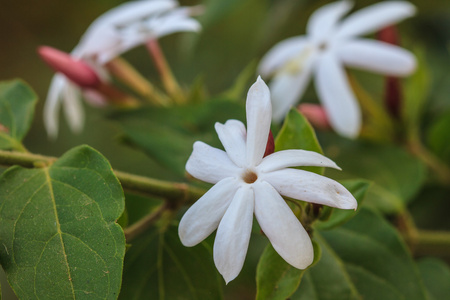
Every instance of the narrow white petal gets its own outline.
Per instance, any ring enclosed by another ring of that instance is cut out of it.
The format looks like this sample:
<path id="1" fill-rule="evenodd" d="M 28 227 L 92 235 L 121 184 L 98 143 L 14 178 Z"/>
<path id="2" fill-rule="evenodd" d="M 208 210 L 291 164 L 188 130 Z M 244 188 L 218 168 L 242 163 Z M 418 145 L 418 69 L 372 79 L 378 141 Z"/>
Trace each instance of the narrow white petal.
<path id="1" fill-rule="evenodd" d="M 249 243 L 252 228 L 254 205 L 254 191 L 250 185 L 243 185 L 236 193 L 232 201 L 220 223 L 217 232 L 214 244 L 214 259 L 216 267 L 227 283 L 235 278 L 239 273 L 243 266 Z"/>
<path id="2" fill-rule="evenodd" d="M 83 108 L 82 106 L 80 97 L 81 97 L 79 88 L 73 84 L 68 82 L 65 86 L 63 92 L 63 109 L 70 129 L 75 133 L 80 133 L 83 129 L 85 117 Z"/>
<path id="3" fill-rule="evenodd" d="M 361 112 L 357 101 L 347 80 L 345 72 L 341 64 L 334 53 L 330 52 L 323 55 L 318 63 L 316 72 L 315 81 L 316 88 L 319 98 L 323 104 L 332 126 L 340 135 L 351 138 L 357 137 L 361 127 Z"/>
<path id="4" fill-rule="evenodd" d="M 315 11 L 311 16 L 308 21 L 307 28 L 307 33 L 311 36 L 318 41 L 325 38 L 330 36 L 336 29 L 338 21 L 351 9 L 353 5 L 352 1 L 342 0 L 344 1 L 337 1 L 323 6 Z"/>
<path id="5" fill-rule="evenodd" d="M 274 78 L 270 84 L 270 88 L 272 96 L 273 109 L 272 114 L 273 120 L 278 123 L 282 121 L 290 109 L 298 102 L 299 102 L 310 80 L 316 61 L 317 53 L 311 53 L 300 62 L 300 60 L 294 72 L 281 72 Z"/>
<path id="6" fill-rule="evenodd" d="M 289 167 L 304 166 L 312 166 L 329 167 L 341 170 L 333 161 L 326 157 L 318 153 L 313 151 L 301 150 L 284 150 L 282 151 L 275 152 L 265 157 L 257 168 L 263 172 L 269 172 L 280 169 Z"/>
<path id="7" fill-rule="evenodd" d="M 259 76 L 257 80 L 248 91 L 246 106 L 247 124 L 247 142 L 246 161 L 249 166 L 255 166 L 259 164 L 263 157 L 267 144 L 270 128 L 272 111 L 269 88 Z"/>
<path id="8" fill-rule="evenodd" d="M 326 177 L 318 175 L 314 173 L 302 170 L 294 169 L 284 169 L 266 173 L 260 175 L 260 179 L 268 182 L 281 194 L 285 196 L 304 201 L 344 209 L 356 209 L 357 205 L 357 201 L 349 191 L 339 183 Z"/>
<path id="9" fill-rule="evenodd" d="M 305 36 L 297 36 L 284 40 L 277 44 L 266 53 L 260 62 L 258 69 L 258 73 L 262 75 L 263 77 L 270 76 L 285 65 L 288 61 L 294 59 L 300 55 L 307 45 L 308 46 L 310 44 Z"/>
<path id="10" fill-rule="evenodd" d="M 156 37 L 160 37 L 171 34 L 177 32 L 197 32 L 201 30 L 201 26 L 199 22 L 197 20 L 185 18 L 186 19 L 180 19 L 162 23 L 154 29 L 155 38 Z"/>
<path id="11" fill-rule="evenodd" d="M 386 1 L 369 6 L 354 13 L 342 21 L 337 33 L 337 38 L 342 38 L 367 34 L 372 33 L 389 25 L 395 24 L 396 23 L 415 14 L 416 10 L 415 6 L 408 2 L 404 1 Z"/>
<path id="12" fill-rule="evenodd" d="M 43 117 L 44 125 L 48 134 L 49 138 L 54 139 L 58 136 L 59 121 L 59 112 L 61 104 L 61 94 L 64 87 L 67 83 L 67 79 L 61 74 L 55 74 L 52 79 L 47 97 L 44 106 L 43 113 Z"/>
<path id="13" fill-rule="evenodd" d="M 246 140 L 246 132 L 245 125 L 241 122 L 237 120 L 229 120 L 224 124 L 216 123 L 215 128 L 221 142 L 230 159 L 239 167 L 245 167 Z"/>
<path id="14" fill-rule="evenodd" d="M 202 142 L 194 142 L 194 144 L 192 153 L 187 162 L 186 167 L 187 172 L 197 179 L 214 184 L 227 177 L 238 177 L 242 170 L 235 165 L 224 151 L 210 146 Z"/>
<path id="15" fill-rule="evenodd" d="M 255 215 L 262 230 L 267 237 L 278 254 L 287 262 L 293 266 L 300 269 L 305 269 L 313 262 L 314 254 L 312 243 L 310 237 L 285 201 L 273 187 L 265 181 L 254 183 L 255 197 Z"/>
<path id="16" fill-rule="evenodd" d="M 151 1 L 132 1 L 126 2 L 108 11 L 96 20 L 91 26 L 92 29 L 95 30 L 95 26 L 101 25 L 99 26 L 107 25 L 111 26 L 116 25 L 123 26 L 129 23 L 137 21 L 160 13 L 174 8 L 179 4 L 175 1 L 171 0 L 153 0 Z"/>
<path id="17" fill-rule="evenodd" d="M 181 242 L 186 246 L 190 247 L 198 244 L 211 234 L 218 226 L 237 190 L 239 186 L 239 184 L 237 180 L 233 178 L 225 178 L 215 185 L 189 208 L 180 221 L 178 231 Z"/>
<path id="18" fill-rule="evenodd" d="M 340 46 L 338 55 L 345 65 L 388 75 L 401 76 L 407 75 L 413 72 L 416 66 L 416 61 L 414 55 L 410 52 L 400 47 L 373 40 L 363 39 L 358 39 L 354 40 L 350 40 Z"/>

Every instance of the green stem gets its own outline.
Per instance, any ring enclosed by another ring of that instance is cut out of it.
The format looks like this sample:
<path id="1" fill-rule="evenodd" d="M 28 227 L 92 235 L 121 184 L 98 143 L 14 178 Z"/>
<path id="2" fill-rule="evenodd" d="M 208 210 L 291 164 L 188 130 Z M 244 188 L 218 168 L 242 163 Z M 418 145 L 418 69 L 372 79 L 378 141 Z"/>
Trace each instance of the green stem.
<path id="1" fill-rule="evenodd" d="M 193 203 L 206 192 L 202 189 L 196 188 L 185 183 L 171 182 L 140 176 L 119 171 L 114 171 L 122 186 L 127 191 L 133 193 L 142 194 L 146 196 L 155 196 L 164 197 L 173 207 L 184 203 Z M 58 158 L 29 153 L 24 153 L 13 151 L 8 151 L 0 150 L 0 165 L 8 166 L 19 165 L 24 167 L 31 168 L 38 166 L 43 166 L 50 165 Z"/>
<path id="2" fill-rule="evenodd" d="M 397 216 L 397 227 L 414 255 L 418 256 L 429 255 L 446 257 L 450 257 L 450 232 L 442 231 L 421 230 L 417 228 L 411 216 L 408 211 L 405 211 Z"/>
<path id="3" fill-rule="evenodd" d="M 137 222 L 130 226 L 124 229 L 124 233 L 126 238 L 126 240 L 129 244 L 133 239 L 139 235 L 144 232 L 153 224 L 157 221 L 168 207 L 167 202 L 165 202 L 162 204 L 154 210 L 149 214 L 141 219 Z"/>
<path id="4" fill-rule="evenodd" d="M 437 177 L 440 182 L 445 185 L 450 185 L 450 168 L 432 153 L 427 150 L 422 144 L 419 138 L 414 137 L 410 137 L 407 145 L 412 154 L 414 155 L 424 162 L 434 173 Z"/>
<path id="5" fill-rule="evenodd" d="M 426 255 L 446 257 L 450 257 L 450 232 L 440 231 L 422 230 L 418 230 L 411 241 L 413 252 L 416 255 Z"/>

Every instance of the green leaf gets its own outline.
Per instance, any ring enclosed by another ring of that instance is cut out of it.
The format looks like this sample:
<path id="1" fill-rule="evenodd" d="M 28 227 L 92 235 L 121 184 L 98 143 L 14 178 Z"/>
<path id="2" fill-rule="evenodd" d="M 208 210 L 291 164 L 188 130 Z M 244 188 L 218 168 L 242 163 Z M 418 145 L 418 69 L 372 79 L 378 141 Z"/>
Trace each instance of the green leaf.
<path id="1" fill-rule="evenodd" d="M 274 249 L 271 244 L 266 246 L 258 264 L 256 277 L 257 283 L 257 292 L 256 299 L 265 300 L 273 300 L 278 299 L 282 300 L 286 299 L 293 294 L 299 285 L 305 270 L 298 269 L 285 262 Z M 321 258 L 321 250 L 318 244 L 313 241 L 314 251 L 314 260 L 312 264 L 313 265 Z"/>
<path id="2" fill-rule="evenodd" d="M 215 268 L 212 258 L 212 250 L 205 241 L 194 247 L 184 247 L 179 239 L 176 227 L 172 226 L 167 231 L 163 232 L 155 228 L 134 241 L 125 258 L 123 287 L 119 299 L 169 299 L 210 300 L 222 299 L 222 280 Z"/>
<path id="3" fill-rule="evenodd" d="M 33 118 L 35 105 L 37 101 L 37 97 L 30 87 L 20 80 L 0 82 L 0 149 L 9 149 L 22 150 L 24 149 L 21 142 L 27 133 L 30 127 Z"/>
<path id="4" fill-rule="evenodd" d="M 333 228 L 343 224 L 353 217 L 357 212 L 353 210 L 349 210 L 339 209 L 328 207 L 324 207 L 323 210 L 331 210 L 331 214 L 329 218 L 325 220 L 320 220 L 314 223 L 314 228 L 324 230 Z M 358 209 L 360 208 L 363 200 L 370 186 L 370 182 L 363 180 L 348 180 L 341 182 L 346 189 L 350 191 L 357 201 L 358 203 Z"/>
<path id="5" fill-rule="evenodd" d="M 115 221 L 122 214 L 124 207 L 123 191 L 108 162 L 99 152 L 87 146 L 80 146 L 69 151 L 52 165 L 38 169 L 27 169 L 15 166 L 7 170 L 0 178 L 0 250 L 1 263 L 6 273 L 10 284 L 19 298 L 28 299 L 116 299 L 120 290 L 125 243 L 123 231 Z"/>
<path id="6" fill-rule="evenodd" d="M 290 149 L 299 149 L 313 151 L 323 154 L 322 149 L 318 141 L 314 130 L 306 118 L 295 109 L 291 109 L 286 117 L 283 125 L 275 140 L 275 151 L 278 151 Z M 323 168 L 317 167 L 302 167 L 302 169 L 320 174 L 323 174 Z"/>
<path id="7" fill-rule="evenodd" d="M 443 160 L 450 166 L 450 131 L 448 130 L 450 127 L 450 112 L 448 112 L 435 120 L 428 132 L 427 139 L 428 144 L 435 154 Z"/>
<path id="8" fill-rule="evenodd" d="M 119 121 L 128 142 L 141 149 L 147 154 L 163 165 L 169 168 L 181 176 L 185 173 L 184 167 L 188 158 L 192 152 L 193 143 L 198 140 L 202 141 L 211 145 L 222 148 L 214 129 L 215 122 L 224 122 L 229 119 L 244 119 L 245 110 L 241 104 L 223 100 L 212 100 L 204 103 L 188 106 L 181 106 L 169 108 L 157 108 L 155 107 L 130 111 L 117 112 L 112 118 Z"/>
<path id="9" fill-rule="evenodd" d="M 450 269 L 445 262 L 435 258 L 425 258 L 420 260 L 417 264 L 423 280 L 428 292 L 428 298 L 431 300 L 435 300 L 446 299 L 450 294 Z"/>
<path id="10" fill-rule="evenodd" d="M 420 120 L 424 110 L 424 105 L 428 97 L 430 86 L 430 78 L 428 65 L 425 59 L 425 49 L 421 48 L 414 50 L 418 63 L 418 68 L 413 74 L 406 79 L 404 87 L 404 97 L 402 105 L 402 118 L 408 131 L 413 131 L 417 132 L 420 126 Z"/>
<path id="11" fill-rule="evenodd" d="M 300 284 L 299 288 L 291 297 L 292 300 L 300 299 L 323 300 L 336 300 L 344 299 L 346 300 L 361 299 L 361 298 L 346 270 L 343 262 L 334 251 L 319 234 L 318 232 L 314 232 L 314 238 L 321 248 L 322 253 L 321 258 L 317 264 L 305 272 L 304 279 Z"/>
<path id="12" fill-rule="evenodd" d="M 406 204 L 410 202 L 419 191 L 426 178 L 426 169 L 423 163 L 401 148 L 389 145 L 383 145 L 345 140 L 338 138 L 333 144 L 329 144 L 324 148 L 329 155 L 342 169 L 342 171 L 327 169 L 327 176 L 337 179 L 342 179 L 362 178 L 375 182 L 370 188 L 364 202 L 386 213 L 394 213 L 403 210 Z M 331 136 L 330 139 L 324 139 L 324 142 L 330 142 Z"/>
<path id="13" fill-rule="evenodd" d="M 426 299 L 426 292 L 415 265 L 405 245 L 395 229 L 379 215 L 371 210 L 363 207 L 355 217 L 341 227 L 327 231 L 315 232 L 315 236 L 322 249 L 322 259 L 305 274 L 305 278 L 309 273 L 311 286 L 304 287 L 305 291 L 310 291 L 313 287 L 316 297 L 307 299 L 331 299 L 335 300 L 344 299 L 397 299 L 419 300 Z M 291 299 L 303 299 L 303 281 L 298 290 Z"/>

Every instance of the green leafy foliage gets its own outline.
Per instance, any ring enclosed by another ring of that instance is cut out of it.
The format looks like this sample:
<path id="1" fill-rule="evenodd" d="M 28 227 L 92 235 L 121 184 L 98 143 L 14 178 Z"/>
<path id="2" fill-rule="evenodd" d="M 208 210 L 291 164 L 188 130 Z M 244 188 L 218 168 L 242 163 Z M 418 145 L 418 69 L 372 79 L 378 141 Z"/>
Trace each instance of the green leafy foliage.
<path id="1" fill-rule="evenodd" d="M 118 295 L 121 283 L 125 241 L 122 229 L 115 221 L 122 214 L 124 207 L 123 191 L 108 162 L 99 152 L 87 146 L 81 146 L 71 150 L 50 166 L 34 169 L 27 169 L 15 166 L 7 170 L 0 179 L 0 253 L 1 263 L 16 294 L 22 299 L 115 299 Z"/>
<path id="2" fill-rule="evenodd" d="M 432 125 L 428 133 L 428 144 L 436 155 L 440 157 L 443 160 L 449 165 L 450 165 L 450 113 L 446 113 L 436 120 Z"/>
<path id="3" fill-rule="evenodd" d="M 300 283 L 305 271 L 294 268 L 283 260 L 275 251 L 271 245 L 268 245 L 264 251 L 259 262 L 257 272 L 257 299 L 285 299 L 294 293 Z M 332 228 L 342 224 L 354 216 L 356 212 L 351 210 L 345 210 L 333 209 L 325 206 L 324 209 L 331 209 L 330 216 L 327 220 L 315 222 L 313 228 L 325 229 Z M 368 182 L 359 180 L 350 180 L 342 183 L 355 197 L 360 205 L 367 191 L 369 184 Z M 321 246 L 313 240 L 314 248 L 314 260 L 313 265 L 320 260 L 321 254 Z"/>
<path id="4" fill-rule="evenodd" d="M 289 149 L 299 149 L 317 152 L 323 155 L 322 149 L 318 141 L 313 128 L 304 116 L 295 109 L 291 109 L 286 117 L 283 125 L 275 140 L 275 151 L 279 151 Z M 302 169 L 320 174 L 323 174 L 323 168 L 317 167 L 302 167 Z"/>
<path id="5" fill-rule="evenodd" d="M 366 203 L 386 213 L 393 213 L 402 211 L 405 207 L 418 192 L 424 183 L 426 176 L 426 169 L 423 163 L 404 150 L 396 146 L 375 144 L 355 141 L 346 141 L 340 138 L 329 137 L 331 139 L 323 139 L 325 152 L 342 168 L 342 171 L 338 171 L 328 168 L 327 173 L 333 178 L 343 179 L 362 178 L 372 181 L 373 185 L 369 189 L 366 199 Z M 335 143 L 326 143 L 333 139 Z"/>
<path id="6" fill-rule="evenodd" d="M 411 133 L 416 134 L 420 127 L 420 123 L 421 117 L 424 111 L 424 105 L 426 102 L 429 91 L 430 83 L 430 76 L 425 59 L 425 54 L 422 48 L 415 53 L 418 61 L 419 66 L 415 73 L 412 74 L 406 81 L 402 109 L 401 113 L 407 130 Z"/>
<path id="7" fill-rule="evenodd" d="M 290 299 L 318 299 L 322 300 L 331 299 L 335 300 L 348 299 L 426 299 L 426 292 L 416 267 L 405 245 L 394 228 L 375 212 L 363 207 L 355 217 L 341 227 L 327 231 L 315 232 L 315 237 L 322 249 L 322 258 L 318 263 L 306 272 L 298 290 Z"/>
<path id="8" fill-rule="evenodd" d="M 188 106 L 165 108 L 151 108 L 129 111 L 124 111 L 116 113 L 112 118 L 118 121 L 124 131 L 125 137 L 128 142 L 144 151 L 148 155 L 175 172 L 179 175 L 184 175 L 185 171 L 184 169 L 186 161 L 192 152 L 192 146 L 195 141 L 200 140 L 211 145 L 222 148 L 214 129 L 215 122 L 224 122 L 229 119 L 236 119 L 243 120 L 245 110 L 241 104 L 225 100 L 212 100 L 204 103 Z"/>
<path id="9" fill-rule="evenodd" d="M 427 289 L 428 293 L 428 299 L 432 300 L 445 299 L 450 295 L 450 269 L 446 263 L 436 258 L 423 258 L 418 263 L 418 267 L 424 283 Z"/>
<path id="10" fill-rule="evenodd" d="M 165 231 L 154 228 L 134 241 L 125 258 L 123 287 L 119 299 L 168 299 L 211 300 L 222 299 L 222 280 L 216 270 L 212 260 L 212 250 L 206 241 L 192 248 L 183 247 L 179 239 L 176 227 L 171 227 Z"/>
<path id="11" fill-rule="evenodd" d="M 266 246 L 266 247 L 260 259 L 257 270 L 257 294 L 256 299 L 265 300 L 273 300 L 277 299 L 282 300 L 286 299 L 295 292 L 299 285 L 305 270 L 301 270 L 293 267 L 283 260 L 270 244 Z M 318 244 L 313 241 L 314 251 L 314 260 L 312 264 L 313 265 L 320 260 L 321 254 L 321 249 Z"/>
<path id="12" fill-rule="evenodd" d="M 27 84 L 19 80 L 0 82 L 0 149 L 9 149 L 22 150 L 23 148 L 21 142 L 29 130 L 34 114 L 34 108 L 37 101 L 37 96 Z"/>

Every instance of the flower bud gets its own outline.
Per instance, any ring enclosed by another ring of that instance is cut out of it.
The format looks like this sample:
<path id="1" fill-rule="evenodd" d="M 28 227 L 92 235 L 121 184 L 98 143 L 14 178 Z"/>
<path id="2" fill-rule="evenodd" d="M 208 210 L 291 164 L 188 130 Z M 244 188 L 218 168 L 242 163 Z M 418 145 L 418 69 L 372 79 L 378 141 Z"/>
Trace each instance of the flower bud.
<path id="1" fill-rule="evenodd" d="M 274 153 L 274 149 L 275 147 L 274 142 L 274 138 L 272 133 L 270 129 L 268 139 L 264 155 L 264 157 L 273 153 Z"/>
<path id="2" fill-rule="evenodd" d="M 316 128 L 323 130 L 330 130 L 331 128 L 328 117 L 324 109 L 321 105 L 305 103 L 304 104 L 300 104 L 298 107 L 299 112 L 303 114 L 312 125 Z"/>
<path id="3" fill-rule="evenodd" d="M 72 58 L 69 54 L 54 48 L 46 46 L 42 46 L 38 48 L 38 52 L 42 59 L 54 70 L 63 74 L 74 83 L 83 88 L 95 88 L 100 85 L 101 81 L 99 77 L 95 71 L 86 63 L 80 60 Z"/>

